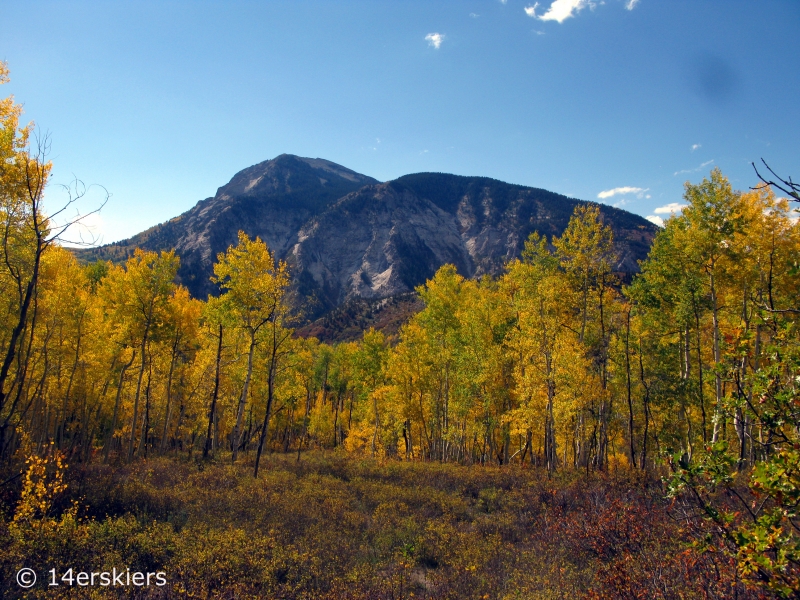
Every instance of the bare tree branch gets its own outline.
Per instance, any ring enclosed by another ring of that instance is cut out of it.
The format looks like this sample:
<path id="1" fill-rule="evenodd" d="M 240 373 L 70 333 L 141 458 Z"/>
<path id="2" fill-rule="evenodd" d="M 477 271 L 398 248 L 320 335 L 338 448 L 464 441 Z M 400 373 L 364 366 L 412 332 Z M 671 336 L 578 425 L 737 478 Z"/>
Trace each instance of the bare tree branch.
<path id="1" fill-rule="evenodd" d="M 762 157 L 761 161 L 767 169 L 780 183 L 778 183 L 772 180 L 769 180 L 762 176 L 755 164 L 751 163 L 758 177 L 764 184 L 775 187 L 791 197 L 795 201 L 800 202 L 800 185 L 792 181 L 791 177 L 787 180 L 782 178 L 776 174 Z M 759 188 L 750 188 L 754 190 Z"/>
<path id="2" fill-rule="evenodd" d="M 91 237 L 86 240 L 80 227 L 88 217 L 98 213 L 107 203 L 111 195 L 103 185 L 93 184 L 87 187 L 82 180 L 76 178 L 68 185 L 60 184 L 59 186 L 67 195 L 67 200 L 61 208 L 49 215 L 50 220 L 65 212 L 69 207 L 82 199 L 94 188 L 102 190 L 103 197 L 98 206 L 92 210 L 83 214 L 76 210 L 75 216 L 65 223 L 55 226 L 50 232 L 46 243 L 65 243 L 78 246 L 87 247 L 97 246 L 101 238 L 90 231 Z M 78 228 L 78 240 L 63 237 L 69 228 Z"/>

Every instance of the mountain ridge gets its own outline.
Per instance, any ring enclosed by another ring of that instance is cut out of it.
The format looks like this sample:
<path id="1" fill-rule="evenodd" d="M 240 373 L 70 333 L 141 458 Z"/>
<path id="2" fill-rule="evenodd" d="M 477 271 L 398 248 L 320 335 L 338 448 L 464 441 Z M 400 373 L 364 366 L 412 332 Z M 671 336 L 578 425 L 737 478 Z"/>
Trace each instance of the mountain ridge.
<path id="1" fill-rule="evenodd" d="M 178 278 L 196 298 L 219 292 L 209 279 L 217 254 L 235 242 L 239 230 L 262 239 L 276 256 L 290 264 L 294 288 L 310 321 L 352 300 L 372 301 L 409 292 L 430 277 L 442 264 L 452 263 L 466 278 L 498 273 L 507 261 L 519 256 L 527 238 L 533 230 L 548 236 L 562 234 L 576 205 L 588 203 L 542 189 L 513 184 L 486 177 L 417 172 L 384 183 L 327 160 L 283 154 L 239 171 L 210 198 L 203 199 L 185 213 L 120 242 L 74 252 L 83 261 L 102 259 L 124 261 L 137 246 L 147 250 L 175 249 L 182 260 Z M 604 221 L 614 230 L 617 272 L 634 274 L 638 269 L 638 261 L 645 258 L 657 227 L 636 214 L 597 203 Z"/>

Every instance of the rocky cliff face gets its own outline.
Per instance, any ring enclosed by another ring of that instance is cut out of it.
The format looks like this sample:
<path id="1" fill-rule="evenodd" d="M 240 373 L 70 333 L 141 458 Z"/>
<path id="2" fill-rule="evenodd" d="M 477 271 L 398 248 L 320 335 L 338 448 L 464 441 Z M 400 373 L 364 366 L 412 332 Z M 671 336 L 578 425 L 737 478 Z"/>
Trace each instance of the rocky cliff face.
<path id="1" fill-rule="evenodd" d="M 293 247 L 287 255 L 304 297 L 316 295 L 323 308 L 331 308 L 353 298 L 375 299 L 407 292 L 431 277 L 442 264 L 451 263 L 466 277 L 499 272 L 507 261 L 519 256 L 530 233 L 534 231 L 549 236 L 562 234 L 578 201 L 543 190 L 512 185 L 486 178 L 424 173 L 404 177 L 388 183 L 369 185 L 344 197 L 304 224 Z M 617 272 L 634 272 L 638 270 L 637 260 L 645 258 L 656 228 L 643 218 L 608 206 L 601 206 L 601 213 L 614 232 Z"/>
<path id="2" fill-rule="evenodd" d="M 235 241 L 239 229 L 264 240 L 277 256 L 290 264 L 299 298 L 304 302 L 306 315 L 311 319 L 355 299 L 374 300 L 408 292 L 432 276 L 441 265 L 452 262 L 465 277 L 499 272 L 505 262 L 519 255 L 529 234 L 534 231 L 549 236 L 562 234 L 578 201 L 543 190 L 508 184 L 487 178 L 428 173 L 409 175 L 385 184 L 325 160 L 282 155 L 240 172 L 213 197 L 202 201 L 183 215 L 122 242 L 80 253 L 83 259 L 104 258 L 123 260 L 137 247 L 154 250 L 175 248 L 182 260 L 179 278 L 197 298 L 216 292 L 209 279 L 216 256 Z M 617 271 L 630 273 L 638 270 L 637 261 L 645 258 L 656 229 L 651 223 L 632 213 L 601 205 L 602 217 L 614 231 Z"/>

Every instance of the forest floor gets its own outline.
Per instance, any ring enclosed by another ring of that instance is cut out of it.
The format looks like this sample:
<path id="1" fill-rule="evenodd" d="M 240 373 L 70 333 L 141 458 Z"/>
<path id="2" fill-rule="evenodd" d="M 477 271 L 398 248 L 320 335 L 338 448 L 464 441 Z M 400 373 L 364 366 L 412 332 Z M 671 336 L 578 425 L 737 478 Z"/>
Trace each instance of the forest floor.
<path id="1" fill-rule="evenodd" d="M 302 455 L 269 455 L 257 480 L 246 458 L 235 465 L 162 458 L 139 461 L 127 466 L 77 465 L 66 470 L 66 491 L 60 493 L 47 518 L 30 521 L 12 520 L 21 484 L 4 486 L 0 528 L 0 596 L 42 598 L 372 598 L 379 599 L 422 598 L 757 598 L 738 584 L 731 560 L 719 552 L 693 550 L 687 524 L 666 499 L 659 479 L 621 470 L 607 474 L 559 473 L 549 478 L 544 471 L 516 466 L 470 466 L 361 459 L 338 453 L 313 452 Z M 163 573 L 166 585 L 100 585 L 99 572 Z M 21 567 L 34 569 L 39 581 L 25 592 L 16 584 L 15 575 Z M 63 579 L 69 568 L 72 574 L 98 572 L 94 587 Z"/>

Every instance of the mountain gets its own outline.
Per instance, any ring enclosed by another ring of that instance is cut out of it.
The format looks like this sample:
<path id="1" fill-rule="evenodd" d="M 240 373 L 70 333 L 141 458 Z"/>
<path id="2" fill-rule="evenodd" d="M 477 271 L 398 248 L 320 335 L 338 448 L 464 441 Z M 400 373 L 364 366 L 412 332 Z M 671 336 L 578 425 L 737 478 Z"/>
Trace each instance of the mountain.
<path id="1" fill-rule="evenodd" d="M 264 240 L 277 256 L 290 264 L 296 291 L 304 303 L 305 313 L 311 320 L 352 302 L 372 302 L 411 291 L 446 263 L 452 263 L 467 278 L 500 271 L 504 263 L 519 255 L 529 234 L 534 231 L 549 236 L 562 234 L 578 200 L 540 189 L 510 184 L 483 177 L 468 177 L 438 173 L 417 173 L 383 183 L 326 160 L 303 158 L 285 154 L 240 171 L 212 197 L 202 201 L 182 215 L 121 242 L 77 252 L 82 260 L 106 259 L 125 260 L 136 247 L 152 250 L 175 248 L 181 258 L 180 281 L 198 298 L 217 291 L 209 279 L 217 254 L 235 242 L 239 229 Z M 638 260 L 645 259 L 657 227 L 635 214 L 600 204 L 601 216 L 614 232 L 617 272 L 630 273 L 638 271 Z"/>
<path id="2" fill-rule="evenodd" d="M 97 259 L 123 261 L 133 254 L 135 247 L 150 250 L 175 249 L 181 260 L 178 279 L 195 297 L 202 298 L 218 293 L 218 287 L 209 280 L 217 255 L 236 243 L 238 230 L 244 230 L 252 237 L 258 236 L 282 259 L 296 243 L 299 230 L 312 217 L 319 214 L 338 199 L 366 185 L 378 183 L 375 179 L 355 172 L 327 160 L 305 158 L 284 154 L 274 159 L 257 164 L 239 172 L 212 197 L 198 202 L 196 206 L 181 215 L 127 239 L 92 249 L 75 251 L 80 259 L 89 261 Z"/>

